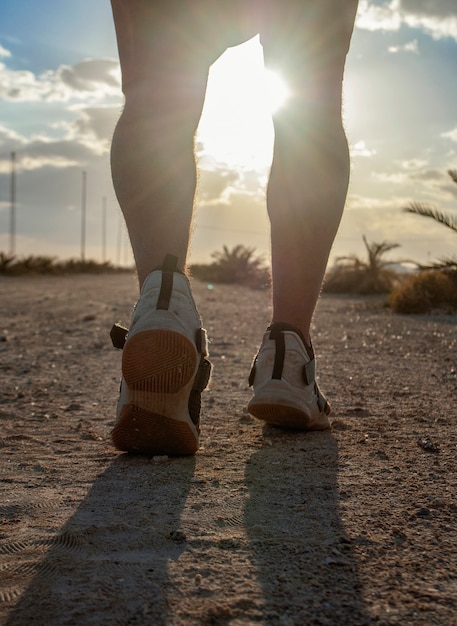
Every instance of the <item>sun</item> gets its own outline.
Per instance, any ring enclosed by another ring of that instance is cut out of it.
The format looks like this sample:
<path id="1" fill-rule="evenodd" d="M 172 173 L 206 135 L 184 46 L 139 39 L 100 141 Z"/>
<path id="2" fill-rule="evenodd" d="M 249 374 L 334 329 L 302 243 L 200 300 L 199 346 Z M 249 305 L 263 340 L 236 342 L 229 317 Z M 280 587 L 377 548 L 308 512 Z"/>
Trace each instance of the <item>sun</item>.
<path id="1" fill-rule="evenodd" d="M 278 72 L 264 66 L 263 53 L 257 38 L 246 43 L 230 49 L 211 67 L 204 109 L 198 131 L 198 139 L 205 147 L 205 152 L 210 153 L 215 160 L 234 166 L 242 166 L 254 169 L 263 169 L 271 163 L 273 137 L 272 116 L 285 105 L 289 96 L 289 91 L 285 82 Z"/>
<path id="2" fill-rule="evenodd" d="M 285 105 L 290 96 L 290 92 L 288 87 L 284 80 L 279 73 L 269 69 L 264 69 L 264 100 L 266 108 L 272 113 L 275 113 Z"/>

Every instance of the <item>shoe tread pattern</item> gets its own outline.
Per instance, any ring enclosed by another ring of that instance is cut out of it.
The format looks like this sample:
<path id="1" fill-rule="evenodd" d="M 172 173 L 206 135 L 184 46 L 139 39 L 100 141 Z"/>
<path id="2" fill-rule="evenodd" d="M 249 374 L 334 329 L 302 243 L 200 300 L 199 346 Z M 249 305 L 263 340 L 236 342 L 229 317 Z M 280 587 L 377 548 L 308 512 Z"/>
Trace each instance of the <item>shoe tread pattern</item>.
<path id="1" fill-rule="evenodd" d="M 142 331 L 129 339 L 123 351 L 122 368 L 124 378 L 129 388 L 135 391 L 141 391 L 155 393 L 176 393 L 186 386 L 195 374 L 197 362 L 197 354 L 195 346 L 185 336 L 173 331 L 161 329 Z"/>

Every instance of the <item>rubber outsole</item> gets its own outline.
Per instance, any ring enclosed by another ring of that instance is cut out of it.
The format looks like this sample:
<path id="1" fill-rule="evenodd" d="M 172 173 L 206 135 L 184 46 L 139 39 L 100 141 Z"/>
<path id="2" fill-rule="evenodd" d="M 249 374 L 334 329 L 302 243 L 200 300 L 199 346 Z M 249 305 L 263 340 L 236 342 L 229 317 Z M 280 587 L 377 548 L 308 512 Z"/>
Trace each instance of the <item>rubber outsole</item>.
<path id="1" fill-rule="evenodd" d="M 120 416 L 112 433 L 112 440 L 115 447 L 119 450 L 136 454 L 177 456 L 184 455 L 192 455 L 197 451 L 199 443 L 198 438 L 187 423 L 175 420 L 162 415 L 153 413 L 131 405 L 126 405 L 122 410 Z"/>
<path id="2" fill-rule="evenodd" d="M 124 348 L 122 362 L 122 372 L 129 389 L 151 393 L 176 393 L 186 386 L 196 372 L 197 354 L 195 345 L 183 335 L 173 331 L 161 329 L 140 332 L 128 340 Z"/>
<path id="3" fill-rule="evenodd" d="M 262 420 L 272 425 L 284 428 L 298 430 L 326 430 L 330 428 L 329 420 L 325 414 L 321 416 L 321 420 L 316 420 L 312 418 L 304 411 L 282 405 L 270 403 L 251 403 L 248 408 L 249 413 L 258 419 Z"/>
<path id="4" fill-rule="evenodd" d="M 193 383 L 198 367 L 198 354 L 195 346 L 185 335 L 166 329 L 155 329 L 141 332 L 128 339 L 123 351 L 122 370 L 124 381 L 128 389 L 129 403 L 122 407 L 118 420 L 112 432 L 112 440 L 115 447 L 122 451 L 152 455 L 185 455 L 194 454 L 199 444 L 198 432 L 189 415 L 188 404 Z"/>

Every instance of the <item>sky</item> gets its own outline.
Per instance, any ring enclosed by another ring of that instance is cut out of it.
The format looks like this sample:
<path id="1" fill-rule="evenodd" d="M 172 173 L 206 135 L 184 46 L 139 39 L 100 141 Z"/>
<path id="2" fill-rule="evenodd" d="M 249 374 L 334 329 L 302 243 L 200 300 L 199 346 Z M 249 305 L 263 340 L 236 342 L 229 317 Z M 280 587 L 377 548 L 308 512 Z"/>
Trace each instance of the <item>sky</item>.
<path id="1" fill-rule="evenodd" d="M 0 252 L 11 250 L 11 153 L 16 155 L 16 224 L 15 251 L 18 256 L 36 254 L 69 258 L 81 255 L 82 177 L 87 179 L 85 257 L 121 264 L 132 263 L 128 240 L 111 182 L 109 162 L 110 139 L 123 103 L 115 37 L 109 0 L 18 0 L 0 3 Z M 446 171 L 457 166 L 457 5 L 455 0 L 361 0 L 345 74 L 344 120 L 352 157 L 351 178 L 345 213 L 332 251 L 331 263 L 339 256 L 364 253 L 362 236 L 373 242 L 389 241 L 400 244 L 390 258 L 412 259 L 421 263 L 456 254 L 456 234 L 429 219 L 405 213 L 401 209 L 412 201 L 426 202 L 452 214 L 457 214 L 457 187 Z M 239 244 L 256 248 L 259 254 L 269 254 L 269 228 L 265 205 L 265 191 L 273 139 L 271 112 L 287 94 L 279 76 L 264 76 L 261 46 L 256 38 L 225 53 L 211 68 L 205 105 L 197 134 L 201 176 L 190 261 L 207 263 L 212 252 Z"/>

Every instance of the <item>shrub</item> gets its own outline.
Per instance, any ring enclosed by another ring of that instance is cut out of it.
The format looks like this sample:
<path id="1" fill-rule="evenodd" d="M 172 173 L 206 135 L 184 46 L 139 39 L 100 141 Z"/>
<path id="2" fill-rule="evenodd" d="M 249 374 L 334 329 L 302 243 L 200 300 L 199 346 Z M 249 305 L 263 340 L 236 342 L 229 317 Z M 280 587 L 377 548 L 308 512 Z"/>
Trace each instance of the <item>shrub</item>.
<path id="1" fill-rule="evenodd" d="M 457 270 L 446 271 L 432 270 L 419 272 L 420 273 L 410 277 L 407 281 L 392 292 L 389 301 L 390 305 L 395 312 L 406 314 L 428 314 L 436 311 L 448 313 L 452 313 L 457 312 Z"/>
<path id="2" fill-rule="evenodd" d="M 132 268 L 117 267 L 108 262 L 101 263 L 92 259 L 85 260 L 79 259 L 59 260 L 54 257 L 29 255 L 24 257 L 17 257 L 0 251 L 0 274 L 3 274 L 16 276 L 30 274 L 53 274 L 58 275 L 80 273 L 98 273 L 129 272 L 133 271 Z"/>
<path id="3" fill-rule="evenodd" d="M 364 268 L 356 269 L 348 267 L 335 266 L 328 273 L 323 287 L 323 291 L 328 293 L 343 294 L 352 294 L 367 295 L 386 294 L 390 292 L 395 284 L 399 282 L 399 277 L 395 271 L 387 269 L 380 270 L 375 275 Z"/>
<path id="4" fill-rule="evenodd" d="M 9 254 L 2 252 L 0 252 L 0 273 L 4 274 L 8 273 L 8 271 L 11 266 L 14 262 L 16 258 L 13 254 Z"/>
<path id="5" fill-rule="evenodd" d="M 41 274 L 55 273 L 56 264 L 56 258 L 47 256 L 33 256 L 31 255 L 17 260 L 12 268 L 15 274 L 26 274 L 30 273 Z"/>
<path id="6" fill-rule="evenodd" d="M 262 256 L 255 256 L 255 248 L 248 248 L 242 245 L 238 245 L 230 249 L 225 245 L 222 251 L 218 251 L 211 254 L 211 257 L 216 260 L 210 264 L 195 264 L 190 267 L 191 274 L 197 278 L 204 281 L 218 283 L 239 284 L 255 288 L 263 288 L 269 285 L 270 281 L 270 273 L 268 268 L 264 264 L 264 260 Z"/>
<path id="7" fill-rule="evenodd" d="M 366 261 L 354 255 L 337 258 L 335 266 L 327 273 L 323 288 L 323 292 L 334 293 L 346 293 L 366 295 L 389 293 L 398 280 L 398 274 L 389 268 L 394 262 L 384 260 L 384 255 L 391 250 L 397 248 L 398 244 L 387 242 L 376 243 L 368 242 L 364 235 L 363 240 L 367 254 Z"/>

